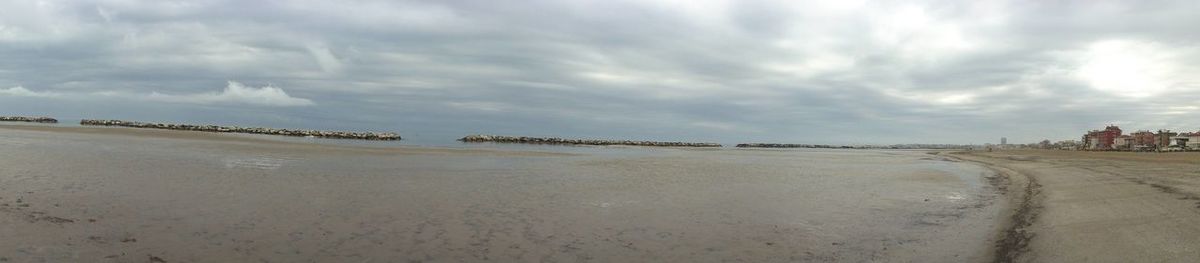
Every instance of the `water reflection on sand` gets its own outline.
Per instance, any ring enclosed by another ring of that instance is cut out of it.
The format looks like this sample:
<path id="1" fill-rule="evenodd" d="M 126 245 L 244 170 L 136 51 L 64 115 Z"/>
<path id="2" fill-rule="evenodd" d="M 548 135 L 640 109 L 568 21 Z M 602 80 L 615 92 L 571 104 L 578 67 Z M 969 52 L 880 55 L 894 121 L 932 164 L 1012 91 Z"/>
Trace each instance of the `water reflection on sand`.
<path id="1" fill-rule="evenodd" d="M 46 259 L 50 261 L 143 260 L 149 255 L 173 262 L 208 261 L 322 261 L 326 262 L 459 261 L 700 261 L 986 261 L 1000 208 L 995 190 L 981 178 L 992 175 L 981 167 L 935 158 L 913 151 L 779 150 L 701 150 L 591 147 L 548 151 L 411 148 L 366 149 L 285 142 L 230 141 L 176 137 L 78 132 L 70 129 L 53 131 L 0 129 L 0 145 L 18 141 L 23 147 L 0 147 L 0 203 L 11 205 L 0 209 L 0 236 L 13 237 L 0 240 L 0 255 L 12 259 Z M 29 220 L 54 217 L 68 221 Z"/>

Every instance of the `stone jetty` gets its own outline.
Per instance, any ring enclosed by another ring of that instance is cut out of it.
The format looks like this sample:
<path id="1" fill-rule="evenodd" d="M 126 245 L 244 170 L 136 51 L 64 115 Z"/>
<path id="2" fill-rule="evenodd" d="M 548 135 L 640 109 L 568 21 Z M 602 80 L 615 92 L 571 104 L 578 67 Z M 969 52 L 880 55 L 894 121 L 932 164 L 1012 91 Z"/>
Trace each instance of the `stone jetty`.
<path id="1" fill-rule="evenodd" d="M 595 145 L 599 146 L 614 145 L 641 146 L 672 147 L 722 147 L 722 144 L 712 143 L 667 142 L 649 141 L 611 140 L 572 139 L 533 137 L 501 136 L 490 135 L 470 135 L 459 139 L 459 141 L 470 142 L 518 143 L 531 144 L 556 144 L 579 145 Z"/>
<path id="2" fill-rule="evenodd" d="M 80 122 L 81 125 L 108 126 L 116 126 L 138 128 L 145 128 L 175 130 L 233 133 L 261 134 L 287 136 L 331 138 L 340 139 L 381 140 L 402 140 L 398 134 L 394 133 L 356 132 L 333 131 L 299 130 L 265 128 L 226 126 L 151 123 L 115 120 L 93 120 L 85 119 Z"/>
<path id="3" fill-rule="evenodd" d="M 11 116 L 0 116 L 0 121 L 9 122 L 24 122 L 47 123 L 56 123 L 59 121 L 53 118 L 47 117 L 33 117 Z"/>
<path id="4" fill-rule="evenodd" d="M 836 148 L 840 149 L 851 148 L 855 148 L 850 146 L 844 146 L 822 145 L 800 144 L 789 144 L 767 143 L 744 143 L 735 145 L 738 148 L 822 148 L 829 149 Z"/>

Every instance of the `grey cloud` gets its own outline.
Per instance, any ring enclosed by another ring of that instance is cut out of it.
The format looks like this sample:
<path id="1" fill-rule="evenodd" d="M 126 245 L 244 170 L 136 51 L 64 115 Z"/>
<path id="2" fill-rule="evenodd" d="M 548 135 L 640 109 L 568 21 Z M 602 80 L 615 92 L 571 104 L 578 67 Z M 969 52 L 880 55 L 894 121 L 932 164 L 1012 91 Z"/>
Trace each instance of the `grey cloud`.
<path id="1" fill-rule="evenodd" d="M 862 2 L 733 1 L 727 2 L 589 1 L 528 1 L 517 3 L 486 1 L 126 1 L 50 2 L 46 6 L 20 1 L 0 4 L 0 87 L 24 87 L 0 89 L 0 112 L 91 110 L 132 117 L 152 107 L 163 113 L 146 117 L 210 122 L 217 116 L 239 116 L 234 121 L 317 128 L 372 129 L 450 138 L 474 132 L 590 137 L 815 143 L 986 142 L 1005 135 L 1014 141 L 1074 138 L 1081 131 L 1114 122 L 1130 129 L 1198 129 L 1200 119 L 1178 117 L 1200 113 L 1194 106 L 1200 99 L 1197 36 L 1200 12 L 1188 1 L 1074 3 L 987 1 Z M 1131 59 L 1167 68 L 1143 78 L 1121 79 L 1134 87 L 1103 86 L 1085 67 L 1109 69 L 1124 77 L 1146 68 L 1094 59 L 1088 48 L 1108 40 L 1152 46 Z M 231 79 L 249 83 L 271 83 L 288 89 L 252 88 L 216 92 L 213 85 Z M 1149 96 L 1125 96 L 1146 83 L 1168 83 Z M 131 99 L 148 102 L 142 106 L 110 107 L 102 102 Z M 122 94 L 83 99 L 62 94 Z"/>

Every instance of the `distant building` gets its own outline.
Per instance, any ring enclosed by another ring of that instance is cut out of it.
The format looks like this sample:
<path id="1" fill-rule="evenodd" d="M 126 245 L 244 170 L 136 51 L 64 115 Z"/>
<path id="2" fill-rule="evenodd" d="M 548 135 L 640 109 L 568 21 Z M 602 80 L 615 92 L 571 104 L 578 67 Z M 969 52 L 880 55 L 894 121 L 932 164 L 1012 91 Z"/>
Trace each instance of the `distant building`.
<path id="1" fill-rule="evenodd" d="M 1117 137 L 1121 136 L 1122 132 L 1118 126 L 1110 125 L 1103 130 L 1096 130 L 1090 131 L 1082 137 L 1083 144 L 1083 148 L 1089 150 L 1109 150 L 1114 149 L 1115 141 Z"/>
<path id="2" fill-rule="evenodd" d="M 1172 143 L 1168 146 L 1173 148 L 1177 147 L 1181 149 L 1200 149 L 1200 132 L 1191 133 L 1185 132 L 1169 137 Z"/>
<path id="3" fill-rule="evenodd" d="M 1156 140 L 1157 150 L 1164 150 L 1170 146 L 1172 142 L 1171 138 L 1178 135 L 1178 133 L 1172 132 L 1169 130 L 1160 130 L 1155 134 Z"/>
<path id="4" fill-rule="evenodd" d="M 1064 140 L 1055 143 L 1056 147 L 1057 147 L 1062 150 L 1075 150 L 1079 148 L 1080 143 L 1074 140 Z"/>
<path id="5" fill-rule="evenodd" d="M 1170 148 L 1181 148 L 1186 146 L 1186 144 L 1189 140 L 1189 136 L 1187 136 L 1184 134 L 1182 134 L 1170 137 L 1170 144 L 1167 146 Z"/>
<path id="6" fill-rule="evenodd" d="M 1102 130 L 1091 130 L 1081 136 L 1078 144 L 1071 141 L 1061 141 L 1053 144 L 1049 148 L 1105 151 L 1113 150 L 1126 151 L 1200 151 L 1200 131 L 1179 133 L 1164 129 L 1153 132 L 1146 130 L 1141 130 L 1124 135 L 1119 127 L 1115 125 L 1108 125 Z M 1044 141 L 1041 146 L 1046 149 Z"/>
<path id="7" fill-rule="evenodd" d="M 1081 141 L 1080 148 L 1084 150 L 1090 150 L 1094 148 L 1098 143 L 1098 135 L 1099 131 L 1095 130 L 1086 133 L 1082 136 Z"/>
<path id="8" fill-rule="evenodd" d="M 1113 147 L 1111 148 L 1121 150 L 1128 150 L 1132 149 L 1132 145 L 1133 139 L 1131 135 L 1120 135 L 1114 139 Z"/>
<path id="9" fill-rule="evenodd" d="M 1006 137 L 1002 137 L 1001 140 L 1001 146 L 1003 146 L 1007 145 L 1007 139 Z"/>
<path id="10" fill-rule="evenodd" d="M 1158 144 L 1154 133 L 1146 130 L 1142 130 L 1130 134 L 1131 140 L 1131 145 L 1130 149 L 1138 151 L 1151 151 L 1157 149 Z"/>

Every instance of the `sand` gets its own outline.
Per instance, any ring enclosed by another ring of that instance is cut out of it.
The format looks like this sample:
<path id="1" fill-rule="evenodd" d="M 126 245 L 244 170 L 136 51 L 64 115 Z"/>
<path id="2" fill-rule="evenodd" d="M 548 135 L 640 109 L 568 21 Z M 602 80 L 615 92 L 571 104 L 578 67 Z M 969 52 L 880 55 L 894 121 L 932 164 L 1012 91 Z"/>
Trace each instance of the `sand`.
<path id="1" fill-rule="evenodd" d="M 1028 150 L 1023 151 L 969 152 L 949 154 L 956 157 L 985 164 L 1007 173 L 1014 181 L 1010 189 L 1017 193 L 1010 212 L 1013 216 L 1004 239 L 998 243 L 1000 251 L 996 261 L 1030 262 L 1200 262 L 1200 153 L 1147 153 Z"/>
<path id="2" fill-rule="evenodd" d="M 0 238 L 0 261 L 19 262 L 738 262 L 992 262 L 1009 218 L 1006 208 L 1012 195 L 1008 181 L 985 167 L 916 151 L 679 149 L 628 147 L 546 148 L 563 150 L 533 151 L 510 148 L 472 149 L 349 146 L 302 143 L 212 133 L 114 128 L 0 125 Z"/>

